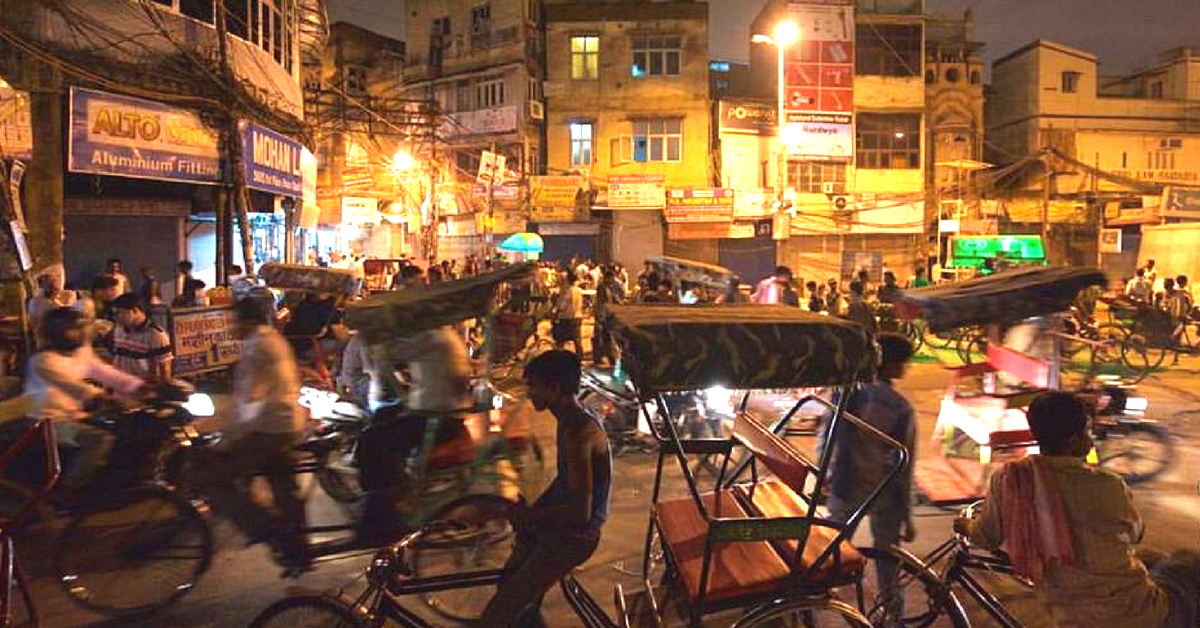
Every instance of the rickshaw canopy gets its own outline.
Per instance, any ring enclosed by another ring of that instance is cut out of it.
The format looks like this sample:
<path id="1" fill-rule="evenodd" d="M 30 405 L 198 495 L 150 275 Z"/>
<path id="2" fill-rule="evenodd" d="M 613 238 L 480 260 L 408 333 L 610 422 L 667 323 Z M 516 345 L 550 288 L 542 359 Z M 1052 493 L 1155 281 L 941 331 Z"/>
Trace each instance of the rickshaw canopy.
<path id="1" fill-rule="evenodd" d="M 730 279 L 736 276 L 735 272 L 727 268 L 702 262 L 666 256 L 651 256 L 646 258 L 647 262 L 659 272 L 664 271 L 680 281 L 698 284 L 718 289 L 724 289 L 728 287 Z"/>
<path id="2" fill-rule="evenodd" d="M 368 345 L 381 344 L 398 337 L 410 336 L 417 333 L 466 320 L 485 316 L 489 313 L 496 287 L 503 282 L 526 277 L 533 272 L 534 264 L 527 263 L 503 267 L 498 270 L 463 279 L 442 282 L 378 294 L 347 306 L 346 319 L 349 326 L 363 334 Z"/>
<path id="3" fill-rule="evenodd" d="M 985 277 L 905 291 L 895 304 L 897 313 L 907 319 L 923 318 L 934 331 L 944 331 L 963 326 L 1012 323 L 1027 318 L 1066 311 L 1082 290 L 1094 286 L 1103 286 L 1107 284 L 1106 276 L 1097 268 L 1034 267 L 1007 271 Z"/>
<path id="4" fill-rule="evenodd" d="M 522 232 L 513 234 L 507 238 L 500 244 L 498 248 L 503 251 L 531 253 L 542 253 L 544 250 L 544 242 L 539 234 L 527 232 Z"/>
<path id="5" fill-rule="evenodd" d="M 858 324 L 781 305 L 734 304 L 679 306 L 636 305 L 611 307 L 613 333 L 622 350 L 622 364 L 641 394 L 695 390 L 717 385 L 743 389 L 777 389 L 846 384 L 873 378 L 879 357 L 870 333 Z"/>
<path id="6" fill-rule="evenodd" d="M 358 292 L 358 280 L 350 270 L 299 265 L 268 263 L 259 268 L 258 275 L 269 287 L 282 290 L 293 290 L 349 296 Z"/>

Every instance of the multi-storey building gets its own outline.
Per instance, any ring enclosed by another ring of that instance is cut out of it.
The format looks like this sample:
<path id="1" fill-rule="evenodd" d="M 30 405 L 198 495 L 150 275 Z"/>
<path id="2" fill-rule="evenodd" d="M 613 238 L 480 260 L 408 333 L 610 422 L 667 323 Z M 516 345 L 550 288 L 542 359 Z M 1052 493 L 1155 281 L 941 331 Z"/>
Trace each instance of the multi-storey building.
<path id="1" fill-rule="evenodd" d="M 452 258 L 483 250 L 482 223 L 472 215 L 483 212 L 486 202 L 473 186 L 484 150 L 505 156 L 505 167 L 516 179 L 543 169 L 543 122 L 545 115 L 542 96 L 543 60 L 540 0 L 487 0 L 473 3 L 454 0 L 412 0 L 407 6 L 405 97 L 435 101 L 442 117 L 436 158 L 441 175 L 436 204 L 440 219 L 439 256 Z M 516 186 L 502 186 L 493 198 L 498 223 L 510 224 L 521 203 Z M 510 231 L 520 225 L 505 228 L 497 224 L 495 231 Z"/>
<path id="2" fill-rule="evenodd" d="M 65 261 L 67 278 L 85 288 L 110 256 L 121 257 L 128 274 L 148 266 L 164 279 L 168 294 L 175 263 L 191 256 L 200 275 L 212 285 L 218 266 L 243 262 L 234 234 L 233 206 L 248 209 L 255 263 L 283 257 L 288 245 L 284 220 L 273 215 L 302 197 L 303 103 L 300 81 L 301 65 L 316 61 L 326 32 L 323 5 L 313 0 L 159 0 L 141 3 L 130 0 L 66 1 L 49 4 L 28 0 L 0 0 L 0 84 L 25 97 L 32 143 L 26 154 L 1 155 L 28 163 L 23 203 L 34 272 L 57 271 Z M 223 251 L 218 255 L 213 218 L 223 231 Z M 242 198 L 236 204 L 223 201 L 234 195 Z"/>
<path id="3" fill-rule="evenodd" d="M 1101 225 L 1122 230 L 1123 252 L 1104 256 L 1104 263 L 1115 273 L 1131 274 L 1138 257 L 1155 257 L 1138 247 L 1144 231 L 1162 229 L 1142 226 L 1200 218 L 1200 74 L 1200 55 L 1196 49 L 1180 48 L 1164 52 L 1152 67 L 1116 77 L 1099 74 L 1097 56 L 1064 45 L 1038 40 L 993 61 L 991 90 L 987 106 L 987 131 L 991 153 L 988 160 L 1002 164 L 1031 163 L 1016 176 L 1007 212 L 1012 230 L 1029 229 L 1051 232 L 1051 261 L 1085 264 L 1095 264 Z M 1196 246 L 1176 246 L 1173 251 L 1195 251 Z"/>
<path id="4" fill-rule="evenodd" d="M 876 279 L 884 266 L 895 271 L 902 279 L 925 260 L 929 246 L 925 236 L 925 197 L 928 132 L 925 39 L 926 17 L 922 0 L 867 0 L 805 3 L 771 0 L 754 20 L 749 35 L 771 35 L 778 24 L 790 20 L 799 27 L 798 39 L 786 48 L 788 108 L 813 112 L 789 115 L 783 129 L 783 142 L 777 141 L 770 154 L 756 156 L 768 169 L 766 180 L 778 191 L 781 180 L 786 189 L 784 205 L 792 216 L 789 231 L 774 234 L 779 243 L 775 256 L 805 280 L 848 276 L 857 268 L 868 268 Z M 751 64 L 760 96 L 773 100 L 776 93 L 777 49 L 772 42 L 751 44 Z M 852 78 L 843 76 L 849 63 L 853 63 Z"/>
<path id="5" fill-rule="evenodd" d="M 596 235 L 590 242 L 587 228 L 565 229 L 578 254 L 640 266 L 645 256 L 678 251 L 668 233 L 664 242 L 663 209 L 666 188 L 703 187 L 711 185 L 708 25 L 708 4 L 701 2 L 550 2 L 546 5 L 547 76 L 546 93 L 548 170 L 554 174 L 582 174 L 594 191 L 589 209 Z M 547 231 L 562 233 L 565 228 L 552 226 Z"/>

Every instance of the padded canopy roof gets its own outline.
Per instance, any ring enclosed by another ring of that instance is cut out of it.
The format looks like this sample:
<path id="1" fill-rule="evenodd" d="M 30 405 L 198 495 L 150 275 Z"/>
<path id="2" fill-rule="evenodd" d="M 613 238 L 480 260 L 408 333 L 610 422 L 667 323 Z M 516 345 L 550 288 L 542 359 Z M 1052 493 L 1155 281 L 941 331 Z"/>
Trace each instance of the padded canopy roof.
<path id="1" fill-rule="evenodd" d="M 622 364 L 641 393 L 696 390 L 718 385 L 746 389 L 772 389 L 845 384 L 874 377 L 878 357 L 872 337 L 863 327 L 845 320 L 824 316 L 781 305 L 736 304 L 732 305 L 635 305 L 610 307 L 613 332 L 622 349 Z"/>

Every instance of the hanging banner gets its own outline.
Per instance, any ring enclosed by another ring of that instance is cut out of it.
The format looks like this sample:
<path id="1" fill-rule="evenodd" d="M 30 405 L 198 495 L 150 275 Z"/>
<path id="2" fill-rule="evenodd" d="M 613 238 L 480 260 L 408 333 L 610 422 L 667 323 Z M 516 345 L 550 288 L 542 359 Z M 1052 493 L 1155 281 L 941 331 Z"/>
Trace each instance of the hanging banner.
<path id="1" fill-rule="evenodd" d="M 823 2 L 788 2 L 786 16 L 798 26 L 800 38 L 786 49 L 785 84 L 784 103 L 786 118 L 782 135 L 789 152 L 796 155 L 847 158 L 853 156 L 854 138 L 852 129 L 855 25 L 853 3 L 849 0 L 827 0 Z"/>
<path id="2" fill-rule="evenodd" d="M 301 163 L 302 146 L 297 142 L 272 130 L 250 123 L 243 122 L 241 126 L 243 143 L 243 160 L 245 164 L 245 181 L 247 186 L 253 189 L 284 196 L 301 197 L 304 191 L 303 174 Z"/>
<path id="3" fill-rule="evenodd" d="M 71 92 L 68 152 L 68 169 L 72 172 L 174 181 L 213 184 L 221 182 L 220 158 L 217 132 L 206 125 L 197 113 L 147 100 L 72 87 Z"/>
<path id="4" fill-rule="evenodd" d="M 28 160 L 32 155 L 32 130 L 29 93 L 15 90 L 0 82 L 0 157 L 23 159 Z"/>
<path id="5" fill-rule="evenodd" d="M 612 209 L 661 209 L 665 207 L 665 177 L 661 175 L 613 175 L 608 178 L 608 207 Z"/>
<path id="6" fill-rule="evenodd" d="M 381 218 L 378 209 L 378 200 L 373 198 L 357 197 L 342 197 L 342 224 L 379 224 Z"/>
<path id="7" fill-rule="evenodd" d="M 734 216 L 734 190 L 729 188 L 674 188 L 667 191 L 665 214 L 667 222 L 683 223 L 692 222 L 710 223 L 732 221 Z"/>
<path id="8" fill-rule="evenodd" d="M 719 104 L 719 131 L 749 132 L 769 136 L 777 134 L 776 123 L 778 115 L 777 107 L 773 105 L 750 101 L 729 101 L 721 100 Z"/>

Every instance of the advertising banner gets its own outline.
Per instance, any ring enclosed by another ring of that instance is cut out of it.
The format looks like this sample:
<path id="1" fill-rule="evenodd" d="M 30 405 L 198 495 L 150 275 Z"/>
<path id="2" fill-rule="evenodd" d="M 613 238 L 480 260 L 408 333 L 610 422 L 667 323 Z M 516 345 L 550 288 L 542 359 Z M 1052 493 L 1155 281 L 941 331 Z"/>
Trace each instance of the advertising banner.
<path id="1" fill-rule="evenodd" d="M 191 375 L 229 367 L 237 361 L 240 351 L 240 344 L 233 332 L 234 324 L 233 310 L 230 306 L 203 308 L 174 309 L 172 320 L 172 339 L 174 347 L 174 373 L 179 376 Z"/>
<path id="2" fill-rule="evenodd" d="M 729 188 L 674 188 L 667 191 L 665 215 L 667 222 L 686 223 L 732 222 L 734 214 L 734 190 Z"/>
<path id="3" fill-rule="evenodd" d="M 665 177 L 661 175 L 613 175 L 608 178 L 608 207 L 612 209 L 662 209 L 665 205 Z"/>
<path id="4" fill-rule="evenodd" d="M 775 106 L 763 103 L 752 102 L 720 101 L 719 106 L 719 131 L 736 131 L 756 133 L 762 135 L 775 135 L 778 112 Z"/>
<path id="5" fill-rule="evenodd" d="M 534 176 L 529 178 L 530 182 L 530 205 L 536 208 L 569 208 L 573 211 L 577 205 L 577 200 L 585 186 L 584 178 L 580 176 Z"/>
<path id="6" fill-rule="evenodd" d="M 29 93 L 14 90 L 6 86 L 0 86 L 0 157 L 29 160 L 32 155 L 32 131 Z"/>
<path id="7" fill-rule="evenodd" d="M 68 154 L 68 169 L 72 172 L 208 184 L 220 183 L 221 173 L 217 131 L 205 125 L 197 113 L 152 101 L 72 87 L 71 94 Z"/>
<path id="8" fill-rule="evenodd" d="M 671 240 L 706 239 L 748 239 L 756 237 L 756 223 L 738 223 L 726 222 L 724 223 L 668 223 L 667 228 L 667 237 Z"/>
<path id="9" fill-rule="evenodd" d="M 342 197 L 342 224 L 379 224 L 381 217 L 378 208 L 378 199 L 362 197 Z"/>
<path id="10" fill-rule="evenodd" d="M 796 155 L 849 158 L 853 155 L 854 140 L 852 128 L 855 30 L 854 8 L 850 0 L 828 0 L 824 2 L 788 2 L 788 16 L 798 27 L 802 37 L 787 48 L 784 102 L 786 114 L 783 137 L 791 153 Z"/>
<path id="11" fill-rule="evenodd" d="M 250 188 L 284 196 L 301 197 L 304 191 L 303 174 L 301 163 L 302 146 L 297 142 L 279 133 L 251 123 L 242 123 L 243 151 L 243 158 L 245 165 L 245 182 Z"/>
<path id="12" fill-rule="evenodd" d="M 1163 216 L 1173 218 L 1188 218 L 1193 219 L 1200 218 L 1200 189 L 1187 189 L 1172 187 L 1166 187 L 1164 191 L 1161 203 Z"/>

